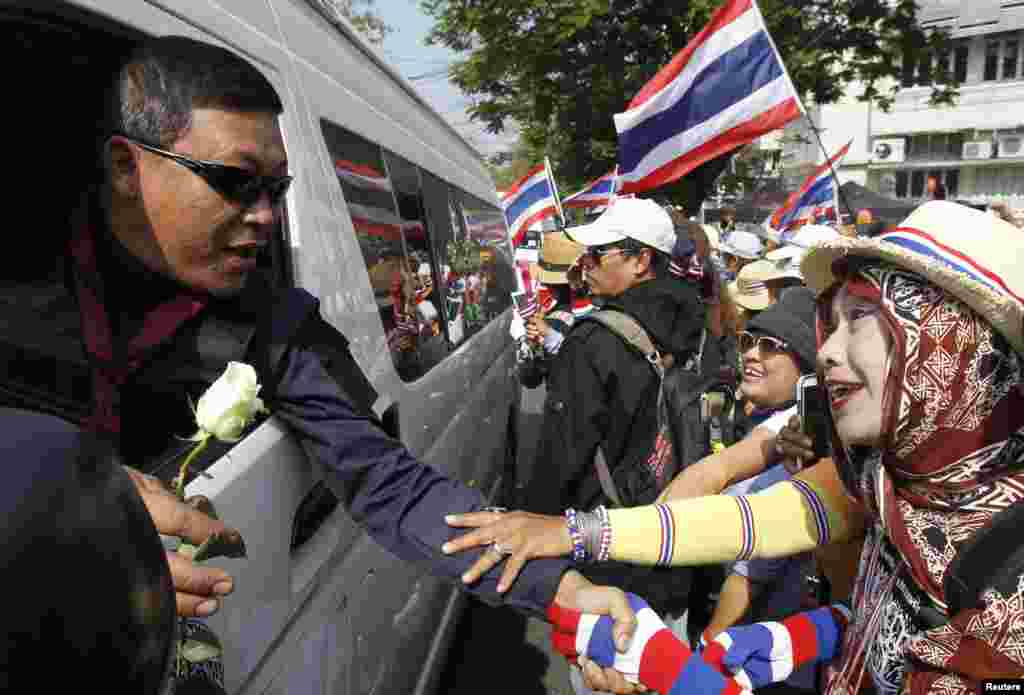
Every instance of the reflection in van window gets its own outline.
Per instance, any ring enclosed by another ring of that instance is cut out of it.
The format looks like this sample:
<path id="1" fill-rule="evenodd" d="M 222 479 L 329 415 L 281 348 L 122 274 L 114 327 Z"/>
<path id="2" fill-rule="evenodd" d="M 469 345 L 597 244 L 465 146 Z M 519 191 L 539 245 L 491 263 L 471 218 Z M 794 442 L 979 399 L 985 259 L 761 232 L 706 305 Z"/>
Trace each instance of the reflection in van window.
<path id="1" fill-rule="evenodd" d="M 447 281 L 446 302 L 446 315 L 450 340 L 455 345 L 477 333 L 492 319 L 499 315 L 509 306 L 511 294 L 515 289 L 514 274 L 507 250 L 507 229 L 500 209 L 454 187 L 449 187 L 449 209 L 452 221 L 452 235 L 439 251 L 443 263 L 452 269 Z"/>
<path id="2" fill-rule="evenodd" d="M 435 275 L 430 226 L 425 213 L 420 172 L 414 165 L 350 131 L 321 119 L 322 132 L 336 171 L 366 266 L 396 372 L 405 382 L 418 379 L 446 356 L 448 351 L 443 329 L 443 302 L 435 288 L 443 286 Z"/>

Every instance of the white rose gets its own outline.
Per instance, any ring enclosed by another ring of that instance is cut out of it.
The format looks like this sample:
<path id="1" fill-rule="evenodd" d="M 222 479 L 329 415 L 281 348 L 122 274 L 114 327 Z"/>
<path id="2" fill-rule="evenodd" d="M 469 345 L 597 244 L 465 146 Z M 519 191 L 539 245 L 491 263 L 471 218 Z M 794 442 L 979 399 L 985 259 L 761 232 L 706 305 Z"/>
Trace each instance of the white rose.
<path id="1" fill-rule="evenodd" d="M 243 431 L 253 420 L 258 413 L 267 411 L 258 395 L 260 387 L 255 369 L 246 363 L 230 362 L 225 371 L 209 388 L 201 397 L 195 411 L 196 421 L 200 431 L 193 439 L 201 438 L 205 434 L 226 442 L 235 442 L 239 440 Z"/>

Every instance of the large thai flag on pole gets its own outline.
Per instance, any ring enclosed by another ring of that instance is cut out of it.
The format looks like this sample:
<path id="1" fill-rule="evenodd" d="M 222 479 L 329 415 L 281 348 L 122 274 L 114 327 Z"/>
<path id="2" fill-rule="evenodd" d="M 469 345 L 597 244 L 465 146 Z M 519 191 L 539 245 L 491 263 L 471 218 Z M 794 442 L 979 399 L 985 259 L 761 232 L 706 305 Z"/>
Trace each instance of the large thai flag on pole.
<path id="1" fill-rule="evenodd" d="M 842 148 L 807 177 L 799 189 L 789 196 L 787 200 L 771 217 L 769 223 L 770 227 L 783 235 L 801 223 L 813 222 L 823 207 L 832 206 L 836 211 L 836 220 L 840 219 L 837 200 L 837 187 L 833 171 L 834 167 L 848 152 L 853 140 Z"/>
<path id="2" fill-rule="evenodd" d="M 615 191 L 615 180 L 616 172 L 613 171 L 589 183 L 581 190 L 562 201 L 563 207 L 570 208 L 589 208 L 607 206 Z"/>
<path id="3" fill-rule="evenodd" d="M 560 215 L 554 187 L 546 163 L 537 166 L 507 191 L 502 198 L 502 205 L 513 246 L 518 246 L 530 226 L 548 217 Z"/>
<path id="4" fill-rule="evenodd" d="M 780 58 L 755 0 L 730 0 L 717 10 L 708 25 L 634 97 L 625 112 L 613 116 L 619 137 L 619 164 L 622 192 L 642 192 L 673 182 L 702 164 L 780 128 L 804 113 L 802 104 Z"/>

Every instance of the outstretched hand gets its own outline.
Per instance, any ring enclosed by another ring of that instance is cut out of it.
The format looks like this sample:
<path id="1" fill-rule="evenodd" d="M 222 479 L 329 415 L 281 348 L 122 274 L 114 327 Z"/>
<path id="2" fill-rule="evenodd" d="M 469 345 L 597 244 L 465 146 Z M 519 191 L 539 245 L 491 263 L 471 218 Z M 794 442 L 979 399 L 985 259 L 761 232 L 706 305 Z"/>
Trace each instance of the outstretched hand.
<path id="1" fill-rule="evenodd" d="M 565 518 L 558 516 L 547 516 L 518 511 L 508 512 L 480 511 L 471 513 L 445 516 L 448 526 L 475 529 L 444 544 L 441 549 L 446 555 L 478 547 L 490 546 L 491 550 L 482 554 L 472 567 L 463 574 L 462 581 L 466 584 L 472 584 L 507 557 L 506 565 L 498 584 L 497 591 L 502 593 L 508 590 L 526 562 L 533 558 L 569 556 L 572 552 L 572 544 Z"/>
<path id="2" fill-rule="evenodd" d="M 126 466 L 125 470 L 131 478 L 150 515 L 159 534 L 180 537 L 192 544 L 199 546 L 214 533 L 223 533 L 227 528 L 224 523 L 209 516 L 202 511 L 206 498 L 199 496 L 182 501 L 158 479 Z M 207 617 L 219 609 L 221 597 L 233 592 L 233 580 L 225 571 L 214 567 L 199 565 L 174 551 L 166 554 L 176 594 L 177 609 L 179 617 Z"/>

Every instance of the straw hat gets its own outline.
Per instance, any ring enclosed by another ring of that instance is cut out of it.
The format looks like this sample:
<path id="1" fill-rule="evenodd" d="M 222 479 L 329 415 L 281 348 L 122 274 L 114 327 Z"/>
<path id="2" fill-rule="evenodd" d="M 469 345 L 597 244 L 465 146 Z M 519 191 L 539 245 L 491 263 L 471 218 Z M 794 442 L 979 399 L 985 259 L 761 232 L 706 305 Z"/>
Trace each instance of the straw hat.
<path id="1" fill-rule="evenodd" d="M 771 297 L 767 286 L 763 280 L 751 276 L 751 273 L 746 273 L 747 269 L 763 261 L 756 261 L 741 270 L 736 279 L 726 287 L 733 302 L 745 309 L 756 311 L 762 311 L 771 305 Z"/>
<path id="2" fill-rule="evenodd" d="M 838 238 L 810 250 L 803 259 L 801 266 L 807 285 L 819 294 L 835 282 L 832 267 L 835 261 L 845 256 L 881 259 L 919 275 L 963 301 L 982 316 L 1011 343 L 1018 352 L 1024 353 L 1024 263 L 1024 234 L 1014 226 L 989 214 L 947 201 L 931 201 L 917 208 L 894 230 L 872 238 Z"/>
<path id="3" fill-rule="evenodd" d="M 802 257 L 771 259 L 761 259 L 745 266 L 740 272 L 738 277 L 744 277 L 749 280 L 758 281 L 762 283 L 785 278 L 791 278 L 803 280 L 799 264 Z"/>
<path id="4" fill-rule="evenodd" d="M 537 277 L 542 284 L 568 284 L 567 272 L 584 251 L 584 247 L 574 242 L 564 232 L 550 232 L 543 234 L 542 247 L 538 264 L 539 270 Z"/>

